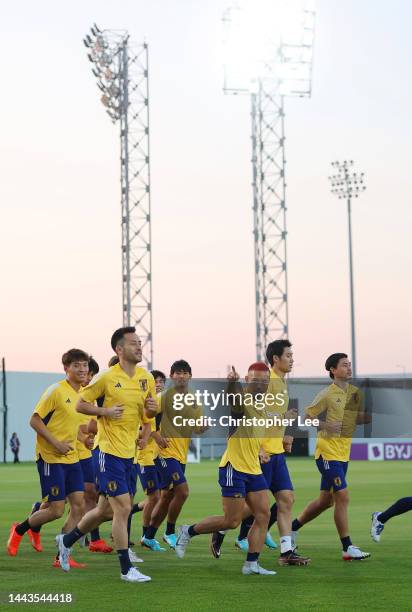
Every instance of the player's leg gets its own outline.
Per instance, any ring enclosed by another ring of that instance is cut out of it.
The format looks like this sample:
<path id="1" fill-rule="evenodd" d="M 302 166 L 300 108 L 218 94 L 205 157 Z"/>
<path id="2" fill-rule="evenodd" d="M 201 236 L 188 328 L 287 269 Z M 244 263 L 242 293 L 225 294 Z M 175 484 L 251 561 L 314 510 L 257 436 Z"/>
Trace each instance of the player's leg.
<path id="1" fill-rule="evenodd" d="M 254 516 L 254 521 L 248 533 L 248 550 L 247 557 L 242 569 L 243 575 L 252 575 L 256 574 L 267 575 L 274 575 L 276 572 L 264 569 L 260 566 L 258 562 L 260 554 L 264 545 L 270 514 L 267 484 L 263 476 L 260 475 L 253 478 L 247 486 L 258 490 L 251 490 L 247 492 L 246 498 L 248 505 Z M 258 489 L 260 477 L 262 481 L 262 488 Z"/>
<path id="2" fill-rule="evenodd" d="M 192 538 L 195 536 L 203 534 L 214 534 L 221 531 L 225 531 L 229 529 L 235 529 L 240 524 L 245 504 L 245 497 L 222 496 L 223 515 L 214 516 L 210 516 L 192 525 L 183 525 L 177 539 L 175 549 L 177 555 L 180 559 L 184 556 L 186 548 Z"/>
<path id="3" fill-rule="evenodd" d="M 32 527 L 26 532 L 29 538 L 32 546 L 37 552 L 42 552 L 43 548 L 41 542 L 40 531 L 41 533 L 41 526 L 37 527 Z M 31 516 L 41 508 L 47 507 L 48 503 L 46 502 L 33 502 L 32 509 L 30 515 Z"/>
<path id="4" fill-rule="evenodd" d="M 334 520 L 342 545 L 342 558 L 345 560 L 361 560 L 369 557 L 370 553 L 363 552 L 357 547 L 353 545 L 350 537 L 348 513 L 349 500 L 349 496 L 346 479 L 346 474 L 348 463 L 337 461 L 328 461 L 328 473 L 329 485 L 333 491 L 334 503 Z"/>
<path id="5" fill-rule="evenodd" d="M 405 497 L 398 500 L 391 506 L 382 512 L 375 512 L 372 514 L 371 537 L 376 542 L 380 542 L 381 534 L 387 521 L 394 517 L 410 511 L 412 510 L 412 497 Z"/>
<path id="6" fill-rule="evenodd" d="M 189 489 L 184 472 L 186 467 L 174 458 L 168 458 L 162 461 L 162 472 L 160 475 L 160 486 L 162 490 L 161 498 L 155 507 L 152 516 L 149 528 L 147 530 L 147 539 L 154 539 L 156 532 L 164 518 L 168 515 L 168 522 L 175 524 L 183 506 L 187 499 L 189 494 Z M 173 485 L 173 494 L 162 493 L 165 491 L 169 491 Z"/>

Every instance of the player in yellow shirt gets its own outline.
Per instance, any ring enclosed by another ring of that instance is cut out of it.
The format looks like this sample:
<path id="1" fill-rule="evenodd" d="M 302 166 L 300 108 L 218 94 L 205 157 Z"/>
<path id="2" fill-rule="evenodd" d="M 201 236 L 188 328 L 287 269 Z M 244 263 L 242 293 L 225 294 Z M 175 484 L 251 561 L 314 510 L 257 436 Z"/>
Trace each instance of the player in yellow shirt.
<path id="1" fill-rule="evenodd" d="M 292 524 L 293 536 L 293 544 L 295 544 L 297 532 L 301 527 L 318 516 L 327 509 L 334 506 L 334 519 L 343 549 L 342 556 L 343 560 L 361 560 L 369 557 L 370 553 L 364 552 L 353 545 L 349 534 L 348 511 L 349 499 L 346 478 L 353 434 L 357 425 L 370 422 L 370 416 L 364 412 L 363 399 L 359 389 L 348 382 L 352 376 L 351 364 L 346 353 L 334 353 L 327 358 L 325 366 L 333 383 L 318 394 L 311 405 L 306 408 L 306 417 L 319 420 L 318 433 L 315 455 L 316 463 L 321 476 L 320 496 L 309 504 Z"/>
<path id="2" fill-rule="evenodd" d="M 198 419 L 202 414 L 202 407 L 196 404 L 187 406 L 183 398 L 190 392 L 189 387 L 189 382 L 192 376 L 191 364 L 184 360 L 178 360 L 172 364 L 170 372 L 172 386 L 160 395 L 161 420 L 160 425 L 160 436 L 156 439 L 159 447 L 159 460 L 157 464 L 159 472 L 161 493 L 160 498 L 153 510 L 149 526 L 146 530 L 145 545 L 151 547 L 157 531 L 167 514 L 168 519 L 167 526 L 163 539 L 172 549 L 175 544 L 175 526 L 183 506 L 189 496 L 189 489 L 185 475 L 187 456 L 191 439 L 193 433 L 202 433 L 206 428 L 189 426 L 179 427 L 174 425 L 173 420 L 176 415 L 186 418 Z M 176 411 L 175 404 L 178 397 L 183 408 Z"/>
<path id="3" fill-rule="evenodd" d="M 83 515 L 84 491 L 83 476 L 76 447 L 79 425 L 78 414 L 75 409 L 79 398 L 79 390 L 86 380 L 89 357 L 83 350 L 72 349 L 63 354 L 62 361 L 66 375 L 65 379 L 50 386 L 41 397 L 30 420 L 30 425 L 37 432 L 36 449 L 37 467 L 40 479 L 43 502 L 48 502 L 47 506 L 43 506 L 21 523 L 12 525 L 7 548 L 9 555 L 16 556 L 22 536 L 28 531 L 55 520 L 63 516 L 66 497 L 70 506 L 70 512 L 62 529 L 63 533 L 71 531 Z M 66 564 L 74 565 L 69 557 Z"/>
<path id="4" fill-rule="evenodd" d="M 99 478 L 100 496 L 97 508 L 88 512 L 71 532 L 65 536 L 57 536 L 60 563 L 63 570 L 69 571 L 67 560 L 72 545 L 84 535 L 105 521 L 112 519 L 112 532 L 121 568 L 121 579 L 130 582 L 146 582 L 151 578 L 141 573 L 131 565 L 128 548 L 127 521 L 131 510 L 130 491 L 130 476 L 139 428 L 142 423 L 148 423 L 158 410 L 153 377 L 146 369 L 136 366 L 142 359 L 141 343 L 134 327 L 124 327 L 115 331 L 111 340 L 111 346 L 119 357 L 119 364 L 98 374 L 82 392 L 76 409 L 83 414 L 98 416 L 99 458 Z M 104 395 L 103 407 L 96 406 L 94 402 Z"/>
<path id="5" fill-rule="evenodd" d="M 178 557 L 182 558 L 191 539 L 195 536 L 236 528 L 241 522 L 244 512 L 253 513 L 254 521 L 248 535 L 249 551 L 241 572 L 245 575 L 259 574 L 264 575 L 273 575 L 277 572 L 264 569 L 258 563 L 259 555 L 263 547 L 269 519 L 268 487 L 262 472 L 259 456 L 262 440 L 265 434 L 265 425 L 261 426 L 260 421 L 266 422 L 265 412 L 257 404 L 258 394 L 265 395 L 268 386 L 270 375 L 269 368 L 262 362 L 256 362 L 249 367 L 244 390 L 237 382 L 239 377 L 233 367 L 229 377 L 228 395 L 232 393 L 238 397 L 232 408 L 231 418 L 236 419 L 228 437 L 226 450 L 221 459 L 219 470 L 219 482 L 222 494 L 223 515 L 208 517 L 193 525 L 184 525 L 178 536 L 175 549 Z M 246 394 L 254 400 L 245 402 Z M 248 420 L 253 421 L 249 425 Z"/>
<path id="6" fill-rule="evenodd" d="M 310 559 L 297 554 L 292 547 L 291 527 L 292 521 L 292 508 L 294 501 L 293 487 L 285 458 L 285 452 L 290 452 L 294 438 L 286 433 L 286 426 L 274 424 L 267 431 L 267 436 L 262 441 L 260 453 L 261 468 L 269 489 L 275 498 L 275 502 L 270 509 L 270 517 L 265 542 L 269 548 L 277 548 L 269 533 L 269 529 L 277 520 L 281 546 L 279 565 L 308 565 Z M 289 408 L 289 397 L 285 377 L 293 368 L 293 354 L 291 342 L 285 338 L 271 342 L 268 346 L 266 352 L 267 361 L 271 366 L 269 383 L 266 396 L 266 415 L 270 420 L 275 418 L 293 420 L 297 415 L 297 411 Z M 255 517 L 251 516 L 245 518 L 242 522 L 236 546 L 247 552 L 248 548 L 247 535 Z M 212 536 L 211 550 L 216 558 L 220 558 L 220 549 L 224 534 L 217 533 Z"/>

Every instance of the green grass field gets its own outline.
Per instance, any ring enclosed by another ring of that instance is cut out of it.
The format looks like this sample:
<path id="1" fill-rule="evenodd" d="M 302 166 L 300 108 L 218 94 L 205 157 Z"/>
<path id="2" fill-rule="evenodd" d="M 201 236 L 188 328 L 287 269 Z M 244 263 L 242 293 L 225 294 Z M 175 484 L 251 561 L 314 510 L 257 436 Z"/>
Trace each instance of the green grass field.
<path id="1" fill-rule="evenodd" d="M 277 570 L 277 576 L 242 576 L 240 571 L 244 555 L 234 547 L 235 532 L 230 533 L 226 538 L 221 559 L 217 561 L 208 553 L 209 536 L 200 536 L 191 543 L 183 560 L 178 560 L 173 551 L 154 553 L 135 546 L 145 561 L 141 569 L 152 577 L 152 582 L 144 584 L 127 584 L 120 581 L 116 554 L 102 555 L 75 548 L 74 559 L 88 563 L 86 569 L 71 571 L 67 574 L 50 566 L 55 552 L 54 535 L 59 532 L 61 522 L 47 525 L 41 533 L 45 552 L 36 554 L 25 535 L 17 558 L 8 558 L 5 548 L 11 521 L 25 519 L 31 505 L 39 496 L 38 475 L 34 464 L 0 466 L 1 499 L 0 518 L 2 544 L 0 564 L 2 603 L 9 592 L 43 593 L 73 593 L 74 604 L 25 604 L 23 609 L 122 610 L 178 611 L 195 610 L 249 610 L 253 607 L 267 612 L 281 607 L 290 610 L 343 610 L 354 609 L 387 610 L 391 608 L 412 610 L 411 584 L 412 564 L 410 552 L 410 531 L 412 516 L 405 514 L 388 523 L 380 545 L 373 543 L 369 535 L 370 515 L 373 510 L 382 509 L 396 499 L 411 494 L 411 465 L 407 462 L 353 462 L 349 469 L 351 535 L 354 543 L 364 549 L 372 552 L 372 558 L 362 562 L 343 562 L 331 510 L 300 531 L 299 547 L 302 553 L 312 556 L 312 564 L 307 567 L 277 567 L 277 554 L 265 549 L 261 557 L 262 566 Z M 181 517 L 181 523 L 191 523 L 210 514 L 220 514 L 220 496 L 216 478 L 218 465 L 214 462 L 204 462 L 199 465 L 188 465 L 188 478 L 191 494 Z M 319 478 L 314 461 L 309 459 L 290 459 L 289 464 L 296 493 L 295 514 L 318 493 Z M 141 532 L 141 515 L 136 514 L 133 526 L 133 538 L 136 542 Z M 107 524 L 102 528 L 103 536 L 108 536 L 111 525 Z M 0 609 L 15 609 L 18 605 L 2 604 Z M 272 531 L 277 540 L 277 534 L 275 526 Z"/>

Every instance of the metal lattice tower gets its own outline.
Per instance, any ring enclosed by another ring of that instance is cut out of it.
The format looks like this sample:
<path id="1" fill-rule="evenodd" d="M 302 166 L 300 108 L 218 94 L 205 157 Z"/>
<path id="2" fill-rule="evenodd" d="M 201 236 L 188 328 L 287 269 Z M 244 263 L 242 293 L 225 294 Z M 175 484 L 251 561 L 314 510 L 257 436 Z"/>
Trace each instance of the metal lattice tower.
<path id="1" fill-rule="evenodd" d="M 253 192 L 256 326 L 256 352 L 258 360 L 263 360 L 267 344 L 275 339 L 287 337 L 289 332 L 288 311 L 287 246 L 285 159 L 284 96 L 310 97 L 311 93 L 312 59 L 315 19 L 315 10 L 303 4 L 300 17 L 301 27 L 299 38 L 292 42 L 280 38 L 270 60 L 263 61 L 260 68 L 255 61 L 254 69 L 258 70 L 249 83 L 240 79 L 238 73 L 231 77 L 230 70 L 225 70 L 224 92 L 231 94 L 247 93 L 251 96 Z M 227 32 L 236 25 L 236 12 L 242 7 L 238 5 L 225 11 L 223 21 Z M 241 46 L 247 38 L 247 31 L 242 30 Z"/>
<path id="2" fill-rule="evenodd" d="M 148 369 L 152 369 L 153 359 L 152 305 L 151 218 L 150 167 L 148 58 L 148 45 L 144 43 L 140 45 L 130 44 L 129 35 L 126 31 L 100 30 L 95 24 L 91 29 L 91 34 L 86 36 L 84 43 L 89 50 L 89 59 L 93 65 L 92 71 L 97 79 L 97 84 L 102 93 L 101 100 L 113 123 L 119 122 L 120 128 L 122 261 L 122 293 L 123 325 L 134 325 L 142 343 L 143 361 Z"/>
<path id="3" fill-rule="evenodd" d="M 273 338 L 287 337 L 288 330 L 287 272 L 285 182 L 284 125 L 283 98 L 273 87 L 273 82 L 264 83 L 261 79 L 257 93 L 251 94 L 252 110 L 252 154 L 253 176 L 253 197 L 255 264 L 256 310 L 256 345 L 257 359 L 261 360 L 267 345 Z"/>

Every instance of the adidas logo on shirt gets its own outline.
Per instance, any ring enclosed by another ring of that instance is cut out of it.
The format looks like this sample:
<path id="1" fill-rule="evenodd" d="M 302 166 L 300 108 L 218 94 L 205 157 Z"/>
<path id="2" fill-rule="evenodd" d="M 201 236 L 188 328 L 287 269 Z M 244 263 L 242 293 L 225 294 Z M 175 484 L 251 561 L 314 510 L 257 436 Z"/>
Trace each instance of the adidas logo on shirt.
<path id="1" fill-rule="evenodd" d="M 115 386 L 115 388 L 121 388 L 121 385 L 119 381 Z"/>
<path id="2" fill-rule="evenodd" d="M 65 402 L 66 403 L 71 403 L 71 401 L 69 397 Z"/>

